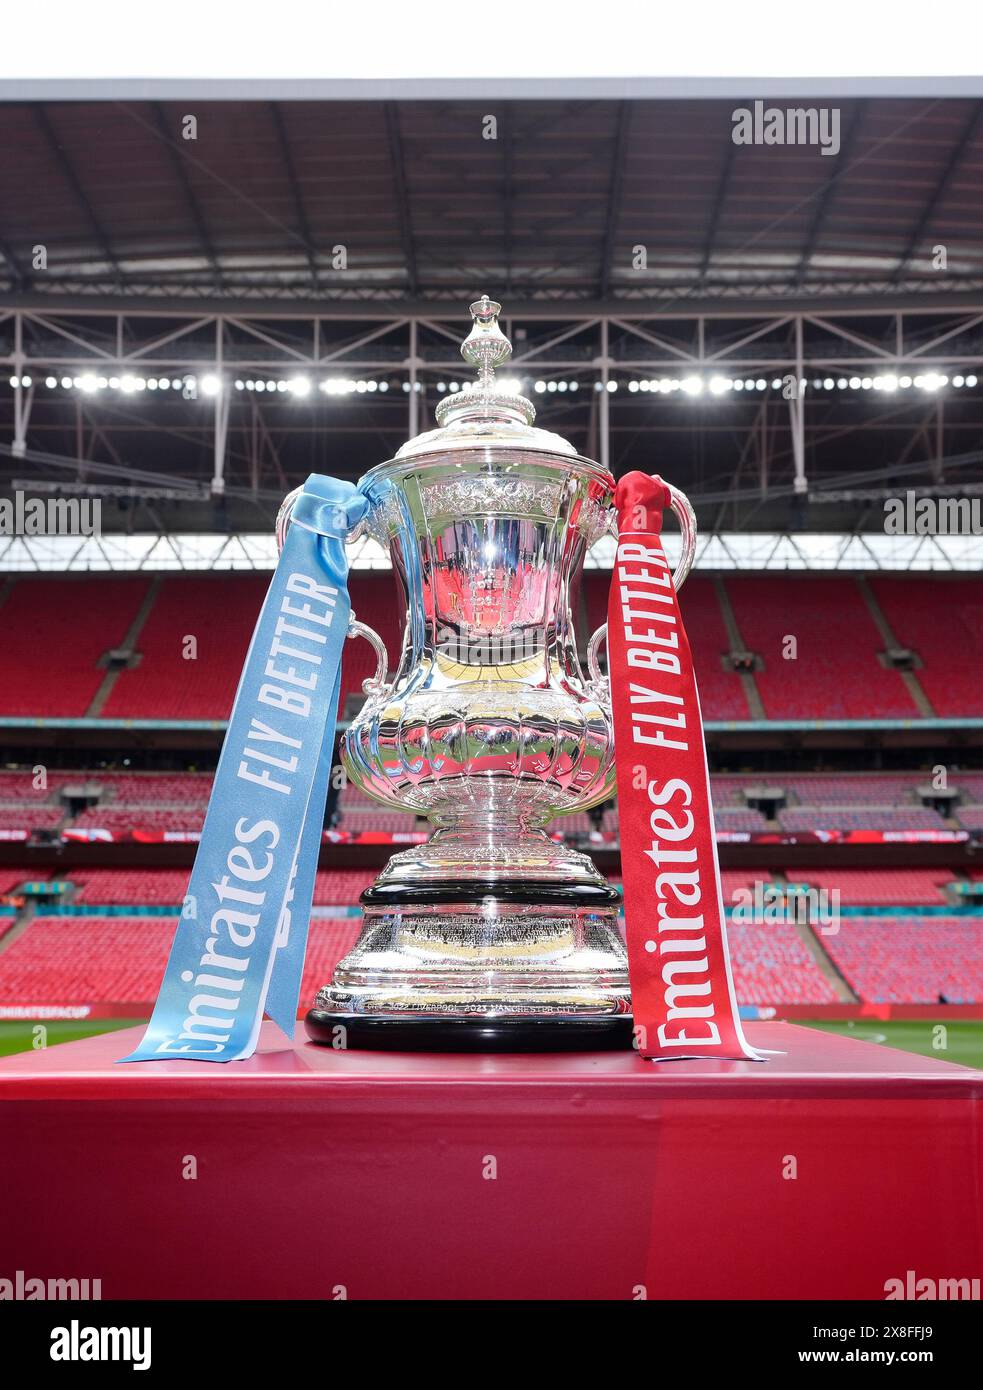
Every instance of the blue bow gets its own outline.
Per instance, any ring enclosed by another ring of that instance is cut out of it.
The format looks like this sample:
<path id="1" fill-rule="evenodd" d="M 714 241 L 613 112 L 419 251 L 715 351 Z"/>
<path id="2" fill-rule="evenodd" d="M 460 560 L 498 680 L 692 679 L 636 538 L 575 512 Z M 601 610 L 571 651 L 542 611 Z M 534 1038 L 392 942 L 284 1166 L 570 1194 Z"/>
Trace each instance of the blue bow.
<path id="1" fill-rule="evenodd" d="M 293 505 L 281 555 L 255 629 L 232 710 L 189 886 L 159 995 L 146 1034 L 135 1051 L 121 1061 L 146 1061 L 172 1057 L 224 1062 L 246 1058 L 254 1052 L 264 1011 L 293 1038 L 334 741 L 340 686 L 341 655 L 350 620 L 345 539 L 370 505 L 360 485 L 312 474 Z"/>

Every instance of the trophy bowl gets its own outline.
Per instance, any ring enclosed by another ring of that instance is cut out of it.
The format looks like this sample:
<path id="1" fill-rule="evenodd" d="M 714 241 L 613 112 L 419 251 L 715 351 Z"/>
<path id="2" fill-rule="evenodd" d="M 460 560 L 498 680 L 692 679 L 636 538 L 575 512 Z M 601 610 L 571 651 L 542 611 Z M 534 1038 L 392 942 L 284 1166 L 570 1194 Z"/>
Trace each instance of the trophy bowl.
<path id="1" fill-rule="evenodd" d="M 342 737 L 342 757 L 347 776 L 372 799 L 428 817 L 435 829 L 427 843 L 396 853 L 361 899 L 365 923 L 356 943 L 318 994 L 306 1024 L 311 1037 L 337 1045 L 522 1049 L 627 1046 L 632 1034 L 627 955 L 619 926 L 619 896 L 585 856 L 550 836 L 551 821 L 609 799 L 615 787 L 614 741 L 608 682 L 596 664 L 602 627 L 586 646 L 586 673 L 579 657 L 572 610 L 587 549 L 615 527 L 612 476 L 560 437 L 535 427 L 531 403 L 498 387 L 493 372 L 512 352 L 497 323 L 500 306 L 485 298 L 470 307 L 475 325 L 461 353 L 480 369 L 476 384 L 440 402 L 437 429 L 414 438 L 361 481 L 370 505 L 362 526 L 389 551 L 406 612 L 400 661 L 390 675 L 382 639 L 356 621 L 351 630 L 372 640 L 380 662 L 363 707 Z M 684 537 L 677 586 L 692 564 L 696 526 L 687 499 L 672 493 Z"/>

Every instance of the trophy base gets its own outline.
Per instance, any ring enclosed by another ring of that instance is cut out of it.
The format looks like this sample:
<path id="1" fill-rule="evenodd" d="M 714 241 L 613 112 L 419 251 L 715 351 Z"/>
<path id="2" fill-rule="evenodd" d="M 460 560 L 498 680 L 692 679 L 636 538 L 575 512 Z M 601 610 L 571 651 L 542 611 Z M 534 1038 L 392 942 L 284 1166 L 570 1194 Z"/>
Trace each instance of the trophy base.
<path id="1" fill-rule="evenodd" d="M 633 1045 L 633 1021 L 630 1015 L 588 1020 L 581 1018 L 393 1018 L 329 1012 L 314 1007 L 304 1020 L 311 1041 L 341 1050 L 350 1049 L 453 1053 L 478 1052 L 515 1053 L 622 1051 Z"/>
<path id="2" fill-rule="evenodd" d="M 599 875 L 591 860 L 544 836 L 518 832 L 479 845 L 466 836 L 440 832 L 427 844 L 394 856 L 376 883 L 362 894 L 363 930 L 351 951 L 336 965 L 332 981 L 318 990 L 307 1025 L 312 1038 L 339 1046 L 448 1051 L 477 1050 L 517 1051 L 578 1050 L 630 1045 L 632 1025 L 626 948 L 619 929 L 620 894 Z"/>

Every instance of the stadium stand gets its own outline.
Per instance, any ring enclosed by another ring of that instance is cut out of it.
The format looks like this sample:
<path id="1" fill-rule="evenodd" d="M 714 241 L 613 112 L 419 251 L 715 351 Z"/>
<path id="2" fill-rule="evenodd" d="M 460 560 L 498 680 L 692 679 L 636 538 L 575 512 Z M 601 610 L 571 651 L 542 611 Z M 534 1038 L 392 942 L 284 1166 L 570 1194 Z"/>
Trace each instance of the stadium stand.
<path id="1" fill-rule="evenodd" d="M 765 816 L 756 809 L 726 806 L 720 807 L 714 806 L 714 817 L 715 825 L 718 830 L 737 831 L 762 831 L 768 828 Z"/>
<path id="2" fill-rule="evenodd" d="M 209 575 L 201 576 L 176 575 L 165 578 L 136 642 L 142 659 L 137 667 L 120 671 L 101 713 L 106 718 L 224 719 L 229 714 L 248 644 L 269 582 L 269 575 Z M 185 658 L 186 638 L 193 636 L 197 644 L 195 659 Z"/>
<path id="3" fill-rule="evenodd" d="M 186 869 L 74 868 L 64 875 L 76 886 L 72 901 L 91 906 L 92 915 L 39 914 L 0 956 L 0 1005 L 151 1004 L 156 995 L 189 876 Z M 983 919 L 968 917 L 894 917 L 841 917 L 836 932 L 816 939 L 860 1000 L 890 1003 L 983 1003 Z M 802 937 L 804 929 L 787 922 L 753 926 L 736 920 L 729 925 L 736 993 L 743 1004 L 802 1005 L 837 1003 L 837 994 Z M 317 873 L 309 944 L 301 998 L 308 1001 L 358 935 L 359 919 L 353 912 L 361 892 L 375 879 L 376 869 L 330 869 Z M 784 875 L 788 882 L 841 891 L 842 906 L 944 905 L 944 885 L 955 877 L 947 869 L 787 869 Z M 733 907 L 736 894 L 777 880 L 773 871 L 722 871 L 724 904 Z M 10 893 L 26 880 L 49 875 L 13 867 L 0 872 L 0 893 Z M 175 906 L 175 915 L 137 915 L 147 906 Z M 132 915 L 100 915 L 99 908 L 132 908 Z"/>
<path id="4" fill-rule="evenodd" d="M 388 650 L 390 671 L 394 670 L 401 646 L 401 628 L 402 614 L 399 602 L 396 598 L 392 576 L 388 574 L 373 575 L 355 571 L 350 574 L 349 588 L 352 610 L 358 619 L 368 624 L 378 632 Z M 376 673 L 376 658 L 372 647 L 364 639 L 346 641 L 343 657 L 341 676 L 341 707 L 343 711 L 349 694 L 361 697 L 363 681 Z"/>
<path id="5" fill-rule="evenodd" d="M 880 1003 L 974 1003 L 983 1001 L 983 922 L 979 919 L 933 917 L 908 919 L 886 918 L 875 920 L 843 918 L 838 933 L 822 939 L 828 953 L 855 992 L 864 1000 Z"/>
<path id="6" fill-rule="evenodd" d="M 5 868 L 0 870 L 0 895 L 10 894 L 23 883 L 28 880 L 40 881 L 49 878 L 49 872 L 45 870 L 38 871 L 27 868 Z"/>
<path id="7" fill-rule="evenodd" d="M 312 1002 L 318 989 L 330 981 L 336 964 L 354 944 L 359 930 L 358 920 L 313 919 L 311 923 L 301 987 L 301 999 L 306 1007 Z"/>
<path id="8" fill-rule="evenodd" d="M 784 775 L 776 780 L 789 794 L 805 805 L 820 807 L 872 806 L 885 807 L 917 803 L 917 788 L 930 783 L 930 775 L 881 773 L 871 774 L 840 773 L 834 776 L 821 774 L 805 775 Z"/>
<path id="9" fill-rule="evenodd" d="M 0 1002 L 6 1005 L 101 1004 L 150 1004 L 155 998 L 176 924 L 176 918 L 155 916 L 91 916 L 38 916 L 8 950 L 0 954 Z M 734 958 L 735 986 L 742 1003 L 834 1003 L 836 995 L 791 926 L 752 927 L 735 924 L 729 932 Z M 315 917 L 311 921 L 301 1000 L 311 1000 L 317 987 L 329 979 L 337 960 L 354 944 L 360 926 L 356 917 L 342 919 Z"/>
<path id="10" fill-rule="evenodd" d="M 150 1003 L 155 999 L 174 934 L 176 918 L 162 917 L 39 916 L 0 955 L 0 999 L 6 1005 L 113 1003 Z"/>
<path id="11" fill-rule="evenodd" d="M 944 717 L 976 717 L 983 714 L 979 653 L 983 648 L 983 605 L 980 600 L 980 586 L 978 578 L 875 576 L 869 583 L 900 645 L 915 652 L 922 664 L 917 676 L 937 715 Z"/>
<path id="12" fill-rule="evenodd" d="M 61 808 L 48 805 L 34 805 L 27 804 L 14 808 L 4 807 L 0 808 L 0 830 L 9 831 L 30 831 L 38 829 L 50 830 L 59 826 L 64 818 L 64 813 Z"/>
<path id="13" fill-rule="evenodd" d="M 204 821 L 205 805 L 197 805 L 184 808 L 144 807 L 118 807 L 99 805 L 85 809 L 72 822 L 72 829 L 102 829 L 114 832 L 128 832 L 136 829 L 170 831 L 200 831 Z"/>
<path id="14" fill-rule="evenodd" d="M 836 1002 L 836 993 L 791 924 L 755 925 L 731 923 L 727 933 L 731 951 L 735 990 L 739 1001 L 748 1004 L 823 1004 Z"/>
<path id="15" fill-rule="evenodd" d="M 57 794 L 62 787 L 68 784 L 88 780 L 90 774 L 77 772 L 59 772 L 45 769 L 45 786 L 35 787 L 35 772 L 33 766 L 17 771 L 0 773 L 0 804 L 7 805 L 12 804 L 43 803 L 52 802 L 57 799 Z"/>
<path id="16" fill-rule="evenodd" d="M 725 906 L 733 906 L 735 894 L 739 891 L 746 891 L 753 892 L 755 882 L 763 877 L 768 877 L 767 872 L 755 872 L 721 869 L 721 884 L 722 896 Z"/>
<path id="17" fill-rule="evenodd" d="M 691 575 L 680 593 L 680 607 L 693 654 L 694 666 L 698 676 L 699 692 L 704 718 L 718 720 L 749 720 L 752 716 L 740 677 L 733 669 L 724 669 L 723 660 L 732 647 L 712 579 Z"/>
<path id="18" fill-rule="evenodd" d="M 207 804 L 211 791 L 213 777 L 211 773 L 183 774 L 134 772 L 130 773 L 99 773 L 85 774 L 86 778 L 103 786 L 103 798 L 115 805 L 123 804 L 138 806 L 171 805 L 186 806 Z"/>
<path id="19" fill-rule="evenodd" d="M 42 663 L 11 661 L 0 695 L 0 714 L 83 717 L 99 691 L 109 692 L 101 712 L 104 718 L 221 719 L 228 714 L 246 644 L 266 586 L 267 575 L 158 576 L 152 596 L 148 576 L 17 578 L 0 606 L 0 639 L 15 653 L 40 626 L 66 656 L 56 682 Z M 75 886 L 65 900 L 94 916 L 35 916 L 0 949 L 0 1004 L 152 1003 L 188 880 L 189 868 L 160 868 L 148 866 L 0 870 L 0 894 L 11 895 L 26 879 L 68 878 Z M 902 678 L 877 660 L 885 644 L 855 580 L 848 576 L 737 576 L 725 580 L 743 644 L 765 661 L 753 677 L 769 718 L 921 717 Z M 751 788 L 781 788 L 787 797 L 776 823 L 789 832 L 983 829 L 983 774 L 948 766 L 948 782 L 960 798 L 944 814 L 922 804 L 919 791 L 931 784 L 933 765 L 923 750 L 908 772 L 713 772 L 715 822 L 722 832 L 760 832 L 777 825 L 745 800 Z M 0 771 L 0 838 L 35 829 L 187 834 L 200 831 L 212 781 L 211 772 L 148 771 L 135 751 L 135 768 L 46 768 L 46 786 L 34 788 L 34 761 Z M 983 998 L 983 987 L 966 962 L 980 940 L 974 918 L 843 918 L 838 935 L 818 939 L 857 996 L 882 1003 Z M 919 679 L 939 714 L 978 713 L 978 647 L 970 581 L 943 580 L 952 611 L 939 626 L 940 603 L 934 579 L 877 577 L 870 584 L 898 640 L 917 651 Z M 781 868 L 723 871 L 723 899 L 731 906 L 736 891 L 779 880 L 839 891 L 843 907 L 951 907 L 945 887 L 961 873 L 978 882 L 983 871 L 916 868 Z M 737 995 L 749 1004 L 827 1004 L 839 998 L 798 927 L 731 925 Z M 731 643 L 715 580 L 697 575 L 683 595 L 707 719 L 749 719 L 746 682 L 725 667 Z M 307 1000 L 356 938 L 358 896 L 375 880 L 378 868 L 340 868 L 318 872 L 303 997 Z M 400 613 L 390 575 L 354 573 L 353 609 L 382 633 L 394 666 L 400 643 Z M 338 798 L 338 827 L 351 832 L 419 833 L 426 822 L 374 802 L 348 785 Z M 375 656 L 365 642 L 346 643 L 341 697 L 360 696 L 361 681 L 375 672 Z M 572 835 L 619 830 L 614 801 L 596 817 L 581 813 L 555 820 L 549 829 Z M 101 657 L 126 637 L 141 610 L 146 615 L 136 640 L 140 664 L 108 676 Z M 596 571 L 585 576 L 585 607 L 591 624 L 604 621 L 609 577 Z M 84 783 L 99 788 L 99 799 L 68 821 L 61 791 Z M 798 664 L 781 659 L 781 640 L 790 631 L 798 637 Z M 198 639 L 197 661 L 182 660 L 182 643 L 187 634 Z M 962 658 L 956 676 L 948 644 L 959 639 Z M 175 908 L 175 916 L 138 915 L 147 908 Z M 848 667 L 835 654 L 846 648 L 852 656 Z"/>
<path id="20" fill-rule="evenodd" d="M 945 869 L 919 868 L 891 868 L 877 869 L 843 868 L 838 869 L 788 868 L 783 871 L 788 883 L 805 883 L 812 887 L 839 890 L 842 906 L 895 905 L 938 905 L 946 902 L 943 886 L 954 879 L 952 871 Z"/>
<path id="21" fill-rule="evenodd" d="M 790 831 L 872 830 L 934 830 L 947 828 L 945 820 L 932 808 L 914 806 L 909 808 L 886 808 L 876 809 L 800 807 L 779 812 L 778 819 L 783 829 Z"/>
<path id="22" fill-rule="evenodd" d="M 361 893 L 376 879 L 378 870 L 372 869 L 345 869 L 343 870 L 319 870 L 316 877 L 314 896 L 314 906 L 348 906 L 357 904 Z"/>
<path id="23" fill-rule="evenodd" d="M 743 794 L 748 785 L 759 785 L 765 782 L 773 785 L 774 779 L 752 774 L 731 774 L 711 773 L 711 789 L 714 806 L 743 805 Z"/>
<path id="24" fill-rule="evenodd" d="M 724 580 L 743 645 L 765 662 L 753 678 L 769 718 L 922 718 L 900 674 L 878 662 L 885 645 L 853 577 L 737 575 Z M 163 575 L 135 641 L 139 664 L 116 672 L 99 718 L 223 719 L 228 715 L 248 641 L 269 581 L 266 574 Z M 39 630 L 59 661 L 58 681 L 51 681 L 48 663 L 34 660 L 9 662 L 0 696 L 0 716 L 85 717 L 106 674 L 99 659 L 123 642 L 149 593 L 149 576 L 19 576 L 0 608 L 0 642 L 8 652 L 32 651 Z M 872 577 L 870 586 L 899 643 L 913 649 L 922 661 L 917 677 L 937 714 L 952 717 L 981 714 L 979 664 L 983 619 L 975 579 Z M 752 718 L 741 678 L 724 665 L 731 643 L 713 578 L 697 575 L 690 578 L 679 596 L 698 671 L 704 717 L 719 722 Z M 350 584 L 353 610 L 382 634 L 393 665 L 400 649 L 401 605 L 394 598 L 392 575 L 353 571 Z M 374 653 L 365 641 L 346 643 L 342 674 L 342 703 L 375 669 Z M 582 582 L 589 631 L 605 620 L 610 576 L 604 571 L 588 571 Z M 797 665 L 783 659 L 783 641 L 790 633 L 798 639 Z M 185 638 L 197 639 L 196 659 L 184 659 Z"/>
<path id="25" fill-rule="evenodd" d="M 164 869 L 94 868 L 72 868 L 65 876 L 78 887 L 72 901 L 82 904 L 141 906 L 146 905 L 181 905 L 188 886 L 189 870 L 185 868 Z"/>
<path id="26" fill-rule="evenodd" d="M 151 582 L 146 576 L 80 577 L 23 576 L 17 579 L 0 608 L 0 647 L 5 652 L 4 675 L 0 687 L 0 715 L 19 717 L 85 717 L 106 673 L 96 663 L 108 650 L 122 644 Z"/>
<path id="27" fill-rule="evenodd" d="M 419 823 L 413 814 L 389 809 L 381 806 L 374 810 L 365 810 L 346 812 L 341 822 L 341 828 L 354 833 L 368 833 L 378 831 L 390 833 L 403 833 L 414 832 L 425 828 L 425 823 Z"/>
<path id="28" fill-rule="evenodd" d="M 898 672 L 882 667 L 877 658 L 885 646 L 855 582 L 849 577 L 821 577 L 787 576 L 781 581 L 765 576 L 731 576 L 724 582 L 746 648 L 760 656 L 765 666 L 753 676 L 767 715 L 774 719 L 804 719 L 919 718 L 919 711 Z M 795 661 L 783 657 L 785 640 L 794 635 L 797 644 Z"/>
<path id="29" fill-rule="evenodd" d="M 680 594 L 680 604 L 698 675 L 702 711 L 705 719 L 722 720 L 746 720 L 752 717 L 739 674 L 724 668 L 723 662 L 731 646 L 713 579 L 691 574 Z M 610 576 L 608 572 L 588 571 L 582 579 L 588 634 L 606 621 Z"/>

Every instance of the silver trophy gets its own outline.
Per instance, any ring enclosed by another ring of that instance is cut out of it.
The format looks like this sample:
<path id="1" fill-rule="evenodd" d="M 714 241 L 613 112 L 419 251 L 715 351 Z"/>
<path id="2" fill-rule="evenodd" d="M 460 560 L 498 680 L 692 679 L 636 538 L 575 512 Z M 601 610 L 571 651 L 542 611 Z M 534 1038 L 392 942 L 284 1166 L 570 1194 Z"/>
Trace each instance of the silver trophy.
<path id="1" fill-rule="evenodd" d="M 485 297 L 471 306 L 474 325 L 460 352 L 478 371 L 477 381 L 437 405 L 437 428 L 412 439 L 362 481 L 372 505 L 362 527 L 389 550 L 406 612 L 399 667 L 388 674 L 385 644 L 372 630 L 353 620 L 352 632 L 372 640 L 379 662 L 364 705 L 343 736 L 342 755 L 348 778 L 381 804 L 427 815 L 435 830 L 426 843 L 395 854 L 363 897 L 364 927 L 356 943 L 317 996 L 306 1026 L 315 1040 L 369 1046 L 520 1049 L 619 1046 L 631 1038 L 631 1009 L 626 952 L 619 926 L 619 896 L 587 857 L 550 836 L 557 818 L 603 803 L 615 791 L 614 740 L 609 686 L 596 661 L 604 626 L 587 643 L 585 674 L 574 629 L 573 598 L 588 547 L 616 527 L 612 476 L 557 435 L 534 426 L 534 405 L 497 384 L 494 373 L 512 354 L 498 321 L 501 306 Z M 684 543 L 674 583 L 681 585 L 694 562 L 695 518 L 687 498 L 670 488 Z"/>

